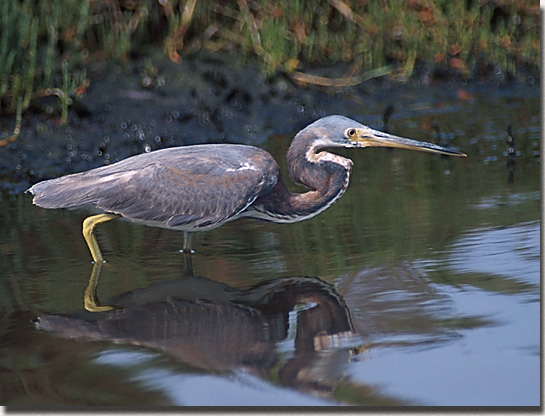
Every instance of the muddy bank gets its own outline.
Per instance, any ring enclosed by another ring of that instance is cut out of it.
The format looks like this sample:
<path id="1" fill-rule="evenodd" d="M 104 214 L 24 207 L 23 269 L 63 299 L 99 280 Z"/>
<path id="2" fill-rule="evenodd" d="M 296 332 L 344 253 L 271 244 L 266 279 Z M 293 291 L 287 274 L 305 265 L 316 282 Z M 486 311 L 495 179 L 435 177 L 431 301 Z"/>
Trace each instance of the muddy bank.
<path id="1" fill-rule="evenodd" d="M 58 116 L 51 113 L 53 106 L 45 100 L 38 101 L 23 119 L 22 133 L 16 141 L 0 149 L 0 188 L 13 193 L 23 192 L 30 185 L 41 180 L 108 164 L 135 154 L 167 147 L 204 143 L 244 143 L 258 146 L 273 135 L 292 133 L 318 118 L 328 114 L 342 114 L 379 128 L 384 128 L 384 123 L 392 113 L 387 110 L 394 108 L 394 116 L 405 110 L 396 105 L 400 92 L 409 90 L 418 95 L 421 91 L 446 90 L 455 95 L 465 86 L 459 81 L 447 81 L 438 86 L 429 86 L 426 74 L 422 74 L 407 85 L 395 85 L 383 80 L 372 80 L 348 89 L 336 91 L 316 88 L 301 88 L 282 76 L 267 78 L 257 64 L 237 62 L 227 56 L 215 54 L 201 54 L 187 59 L 181 64 L 174 64 L 165 59 L 155 58 L 156 69 L 150 75 L 141 61 L 111 68 L 100 67 L 89 73 L 92 82 L 85 96 L 71 108 L 67 127 L 61 127 Z M 489 79 L 484 87 L 494 90 L 509 88 L 514 82 L 536 92 L 538 81 L 530 76 L 516 82 L 505 80 L 500 73 L 493 79 Z M 4 130 L 13 123 L 8 120 L 2 120 Z"/>

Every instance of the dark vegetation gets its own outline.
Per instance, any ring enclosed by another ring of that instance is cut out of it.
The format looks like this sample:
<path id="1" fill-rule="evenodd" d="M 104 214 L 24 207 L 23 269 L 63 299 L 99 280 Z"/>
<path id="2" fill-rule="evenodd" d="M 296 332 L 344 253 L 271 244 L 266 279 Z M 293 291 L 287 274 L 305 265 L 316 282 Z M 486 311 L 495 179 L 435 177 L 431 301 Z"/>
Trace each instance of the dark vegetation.
<path id="1" fill-rule="evenodd" d="M 469 79 L 498 70 L 515 77 L 520 70 L 534 71 L 540 67 L 539 8 L 535 1 L 471 0 L 346 0 L 216 1 L 60 0 L 0 0 L 0 113 L 9 114 L 27 111 L 36 97 L 57 96 L 62 119 L 66 121 L 67 110 L 74 99 L 85 94 L 90 71 L 111 60 L 128 61 L 146 57 L 150 48 L 163 48 L 170 60 L 183 64 L 184 56 L 203 50 L 228 53 L 244 59 L 258 60 L 267 74 L 284 73 L 300 84 L 338 87 L 358 84 L 370 78 L 387 76 L 400 81 L 408 80 L 421 66 L 430 69 L 433 76 L 461 76 Z M 344 70 L 340 77 L 322 76 L 323 68 L 342 66 Z"/>

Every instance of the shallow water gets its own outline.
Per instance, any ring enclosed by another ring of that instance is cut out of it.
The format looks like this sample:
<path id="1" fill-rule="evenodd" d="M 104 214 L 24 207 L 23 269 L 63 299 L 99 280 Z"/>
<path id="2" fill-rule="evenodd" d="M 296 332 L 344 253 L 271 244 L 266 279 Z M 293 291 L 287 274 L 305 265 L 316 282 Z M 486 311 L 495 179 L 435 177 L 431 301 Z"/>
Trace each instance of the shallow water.
<path id="1" fill-rule="evenodd" d="M 389 132 L 421 140 L 447 140 L 470 156 L 464 160 L 426 154 L 378 149 L 338 151 L 356 162 L 349 189 L 336 205 L 313 219 L 288 226 L 244 220 L 195 236 L 194 277 L 183 277 L 182 235 L 176 232 L 143 227 L 119 221 L 103 224 L 97 234 L 107 262 L 101 270 L 94 269 L 80 230 L 84 212 L 49 211 L 34 207 L 28 194 L 0 193 L 0 258 L 1 368 L 0 397 L 5 405 L 277 405 L 367 405 L 540 406 L 540 132 L 538 87 L 466 87 L 461 99 L 458 87 L 384 92 L 379 99 L 372 94 L 350 96 L 335 110 L 379 129 L 384 101 L 396 103 Z M 96 296 L 103 304 L 121 306 L 113 312 L 92 313 L 83 311 L 83 294 L 92 272 L 101 272 Z M 284 154 L 294 132 L 269 135 L 260 145 L 270 151 L 285 169 Z M 508 167 L 506 125 L 511 124 L 517 153 L 514 169 Z"/>

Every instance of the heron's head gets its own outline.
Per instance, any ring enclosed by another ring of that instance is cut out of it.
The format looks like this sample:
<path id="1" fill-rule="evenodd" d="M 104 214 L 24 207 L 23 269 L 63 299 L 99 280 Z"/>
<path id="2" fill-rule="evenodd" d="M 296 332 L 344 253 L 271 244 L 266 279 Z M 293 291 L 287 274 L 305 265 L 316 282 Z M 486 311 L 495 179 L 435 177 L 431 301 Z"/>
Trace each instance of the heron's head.
<path id="1" fill-rule="evenodd" d="M 306 127 L 302 132 L 312 133 L 314 139 L 313 148 L 338 147 L 383 147 L 398 148 L 419 151 L 437 153 L 453 156 L 466 156 L 465 154 L 448 148 L 430 143 L 413 140 L 400 137 L 372 129 L 353 120 L 342 116 L 335 115 L 322 118 Z"/>

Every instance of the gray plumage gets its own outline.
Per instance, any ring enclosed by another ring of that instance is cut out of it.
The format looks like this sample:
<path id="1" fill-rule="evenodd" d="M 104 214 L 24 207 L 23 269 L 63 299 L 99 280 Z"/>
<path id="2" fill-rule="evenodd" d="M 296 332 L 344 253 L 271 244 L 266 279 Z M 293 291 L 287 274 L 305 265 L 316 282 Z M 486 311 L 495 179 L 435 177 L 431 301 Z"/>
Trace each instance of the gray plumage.
<path id="1" fill-rule="evenodd" d="M 38 183 L 28 190 L 34 195 L 34 204 L 44 208 L 86 208 L 119 214 L 128 219 L 149 223 L 153 225 L 190 230 L 194 228 L 212 228 L 232 219 L 239 214 L 258 197 L 269 193 L 277 180 L 278 166 L 272 157 L 261 149 L 249 146 L 223 144 L 219 145 L 203 145 L 165 149 L 132 157 L 111 165 Z"/>
<path id="2" fill-rule="evenodd" d="M 89 207 L 100 212 L 118 214 L 127 219 L 155 226 L 174 228 L 188 232 L 208 230 L 240 217 L 251 217 L 274 222 L 294 222 L 313 217 L 334 204 L 347 190 L 353 161 L 325 151 L 326 148 L 343 147 L 351 148 L 374 147 L 393 147 L 458 156 L 466 156 L 459 152 L 433 144 L 402 138 L 374 130 L 346 117 L 328 116 L 314 122 L 299 132 L 295 137 L 287 153 L 289 173 L 292 180 L 307 187 L 309 192 L 291 193 L 282 180 L 278 165 L 268 152 L 251 146 L 222 144 L 189 146 L 165 149 L 132 157 L 108 166 L 39 183 L 28 189 L 34 196 L 34 204 L 44 208 L 70 208 Z M 94 222 L 89 232 L 84 230 L 84 235 L 93 233 Z M 102 222 L 114 218 L 108 217 L 96 221 Z"/>

